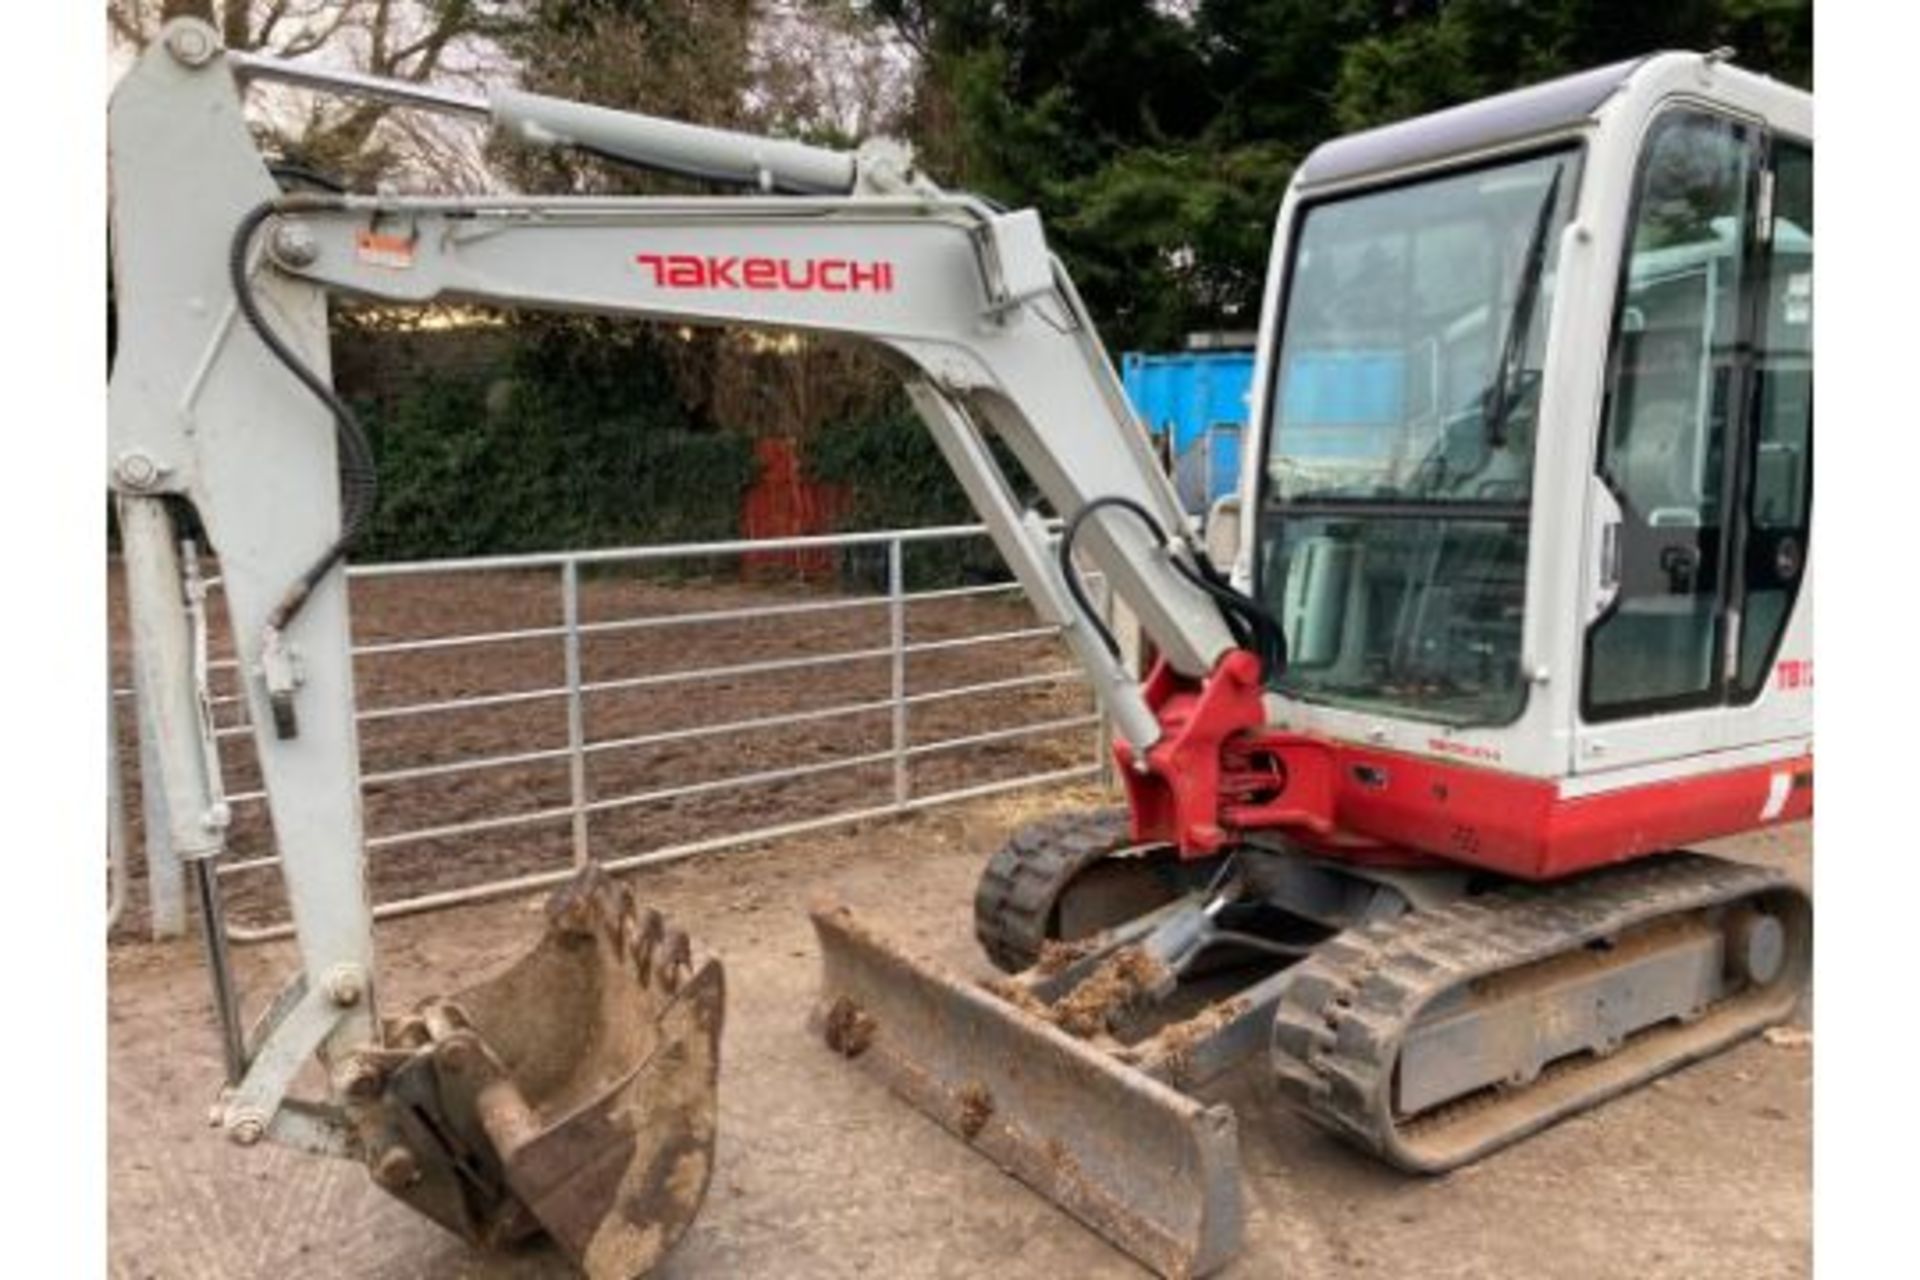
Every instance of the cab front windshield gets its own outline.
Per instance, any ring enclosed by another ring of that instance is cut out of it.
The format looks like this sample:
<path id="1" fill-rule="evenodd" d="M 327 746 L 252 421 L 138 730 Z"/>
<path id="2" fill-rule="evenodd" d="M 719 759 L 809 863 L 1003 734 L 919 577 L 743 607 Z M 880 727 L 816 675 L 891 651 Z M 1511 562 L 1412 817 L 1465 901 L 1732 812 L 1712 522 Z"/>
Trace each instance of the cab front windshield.
<path id="1" fill-rule="evenodd" d="M 1520 713 L 1527 694 L 1519 663 L 1532 465 L 1542 363 L 1560 233 L 1571 213 L 1580 153 L 1569 149 L 1308 205 L 1297 226 L 1282 318 L 1261 520 L 1261 590 L 1285 626 L 1291 656 L 1279 690 L 1303 700 L 1459 725 L 1506 723 Z"/>

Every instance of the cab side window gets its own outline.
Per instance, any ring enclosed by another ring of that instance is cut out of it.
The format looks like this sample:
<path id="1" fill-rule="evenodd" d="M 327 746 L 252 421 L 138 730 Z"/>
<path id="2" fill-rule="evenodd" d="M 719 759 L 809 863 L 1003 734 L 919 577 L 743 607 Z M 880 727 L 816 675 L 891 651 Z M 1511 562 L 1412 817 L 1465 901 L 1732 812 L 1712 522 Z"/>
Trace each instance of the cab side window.
<path id="1" fill-rule="evenodd" d="M 1802 144 L 1781 141 L 1774 150 L 1772 213 L 1762 275 L 1756 282 L 1758 312 L 1755 323 L 1753 430 L 1747 461 L 1748 481 L 1746 512 L 1749 528 L 1741 569 L 1744 591 L 1735 692 L 1740 699 L 1756 695 L 1764 683 L 1798 590 L 1807 555 L 1810 520 L 1812 461 L 1813 310 L 1813 195 L 1811 150 Z"/>
<path id="2" fill-rule="evenodd" d="M 1735 405 L 1754 150 L 1750 129 L 1733 121 L 1682 110 L 1656 123 L 1643 158 L 1614 328 L 1599 470 L 1621 507 L 1615 563 L 1618 591 L 1612 606 L 1589 632 L 1585 708 L 1590 719 L 1606 719 L 1717 700 L 1725 590 L 1721 560 L 1726 551 L 1728 447 Z"/>

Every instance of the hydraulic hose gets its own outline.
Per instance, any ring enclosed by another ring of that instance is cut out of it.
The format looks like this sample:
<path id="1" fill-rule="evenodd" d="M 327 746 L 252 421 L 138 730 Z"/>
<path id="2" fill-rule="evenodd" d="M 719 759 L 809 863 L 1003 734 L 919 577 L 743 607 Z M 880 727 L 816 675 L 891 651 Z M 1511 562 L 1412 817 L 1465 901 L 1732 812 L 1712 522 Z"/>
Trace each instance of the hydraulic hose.
<path id="1" fill-rule="evenodd" d="M 269 172 L 285 191 L 293 183 L 303 183 L 312 188 L 332 194 L 345 194 L 349 188 L 335 176 L 298 163 L 283 161 L 268 165 Z"/>
<path id="2" fill-rule="evenodd" d="M 1283 627 L 1263 604 L 1234 588 L 1200 548 L 1192 548 L 1193 565 L 1170 553 L 1167 559 L 1173 570 L 1212 599 L 1236 642 L 1259 657 L 1263 679 L 1272 678 L 1286 669 L 1287 645 Z M 1108 495 L 1085 502 L 1066 522 L 1058 545 L 1059 566 L 1073 603 L 1112 656 L 1120 657 L 1119 643 L 1093 606 L 1072 558 L 1075 541 L 1086 519 L 1099 509 L 1112 508 L 1127 511 L 1145 525 L 1161 549 L 1170 548 L 1169 536 L 1156 517 L 1138 501 L 1121 495 Z"/>
<path id="3" fill-rule="evenodd" d="M 230 245 L 229 276 L 240 314 L 273 356 L 331 411 L 338 441 L 342 513 L 341 533 L 286 590 L 266 621 L 269 632 L 279 633 L 296 617 L 318 583 L 344 557 L 374 511 L 378 493 L 377 473 L 370 442 L 355 413 L 342 397 L 299 356 L 268 322 L 254 293 L 248 265 L 254 239 L 263 223 L 277 214 L 339 209 L 343 204 L 337 197 L 324 195 L 292 195 L 266 200 L 249 211 L 237 226 Z"/>

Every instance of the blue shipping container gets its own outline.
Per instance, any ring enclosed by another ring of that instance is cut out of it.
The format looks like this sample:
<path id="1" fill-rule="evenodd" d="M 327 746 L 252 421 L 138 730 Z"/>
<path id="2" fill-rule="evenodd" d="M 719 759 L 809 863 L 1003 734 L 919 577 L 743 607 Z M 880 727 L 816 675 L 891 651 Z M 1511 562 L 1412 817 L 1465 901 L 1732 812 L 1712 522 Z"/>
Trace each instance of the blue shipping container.
<path id="1" fill-rule="evenodd" d="M 1240 441 L 1248 416 L 1254 353 L 1247 351 L 1201 351 L 1167 354 L 1127 353 L 1122 356 L 1123 383 L 1132 405 L 1156 440 L 1163 441 L 1183 502 L 1191 512 L 1202 512 L 1212 501 L 1237 489 L 1240 461 Z"/>

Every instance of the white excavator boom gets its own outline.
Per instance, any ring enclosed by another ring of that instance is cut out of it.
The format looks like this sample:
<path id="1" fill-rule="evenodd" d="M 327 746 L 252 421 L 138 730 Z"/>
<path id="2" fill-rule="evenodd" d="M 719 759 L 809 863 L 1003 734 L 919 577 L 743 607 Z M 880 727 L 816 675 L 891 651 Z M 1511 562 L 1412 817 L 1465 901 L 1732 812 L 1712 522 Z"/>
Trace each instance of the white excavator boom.
<path id="1" fill-rule="evenodd" d="M 517 1234 L 531 1215 L 582 1258 L 622 1258 L 608 1274 L 644 1271 L 646 1250 L 600 1242 L 577 1208 L 582 1192 L 549 1149 L 578 1141 L 540 1102 L 571 1095 L 520 1028 L 554 999 L 529 973 L 560 983 L 568 966 L 541 955 L 604 953 L 606 968 L 577 1019 L 631 1025 L 632 1035 L 587 1037 L 638 1055 L 678 1023 L 680 1040 L 718 1044 L 719 974 L 681 953 L 666 985 L 644 970 L 661 932 L 606 886 L 574 885 L 542 946 L 505 984 L 521 1001 L 472 990 L 402 1023 L 381 1023 L 365 877 L 343 555 L 373 501 L 372 457 L 351 411 L 329 388 L 326 298 L 331 291 L 401 303 L 465 300 L 700 323 L 783 327 L 867 339 L 893 356 L 912 401 L 1041 615 L 1062 627 L 1124 739 L 1144 753 L 1161 727 L 1042 518 L 1021 509 L 985 438 L 1003 440 L 1173 669 L 1198 681 L 1239 648 L 1177 501 L 1070 281 L 1049 251 L 1036 216 L 941 192 L 894 143 L 841 153 L 506 91 L 486 101 L 222 51 L 211 29 L 186 19 L 170 25 L 115 90 L 110 109 L 113 259 L 121 335 L 110 384 L 108 479 L 121 515 L 136 653 L 157 727 L 174 844 L 201 889 L 231 1076 L 218 1118 L 239 1143 L 267 1138 L 366 1161 L 381 1182 L 445 1224 L 481 1240 Z M 262 76 L 490 119 L 514 135 L 748 188 L 745 194 L 698 198 L 472 197 L 282 194 L 244 123 L 240 84 Z M 194 611 L 177 551 L 172 502 L 190 504 L 217 553 L 301 956 L 301 970 L 251 1033 L 242 1033 L 226 972 L 212 862 L 222 851 L 227 816 L 194 656 Z M 688 1151 L 711 1151 L 711 1053 L 697 1122 L 643 1124 L 634 1096 L 607 1101 L 654 1156 L 663 1124 Z M 635 1236 L 651 1223 L 685 1224 L 698 1202 L 662 1206 L 654 1184 L 629 1198 Z M 331 1072 L 331 1097 L 295 1103 L 287 1094 L 300 1064 L 317 1051 Z M 475 1085 L 476 1067 L 526 1095 Z M 637 985 L 614 979 L 641 955 Z"/>

